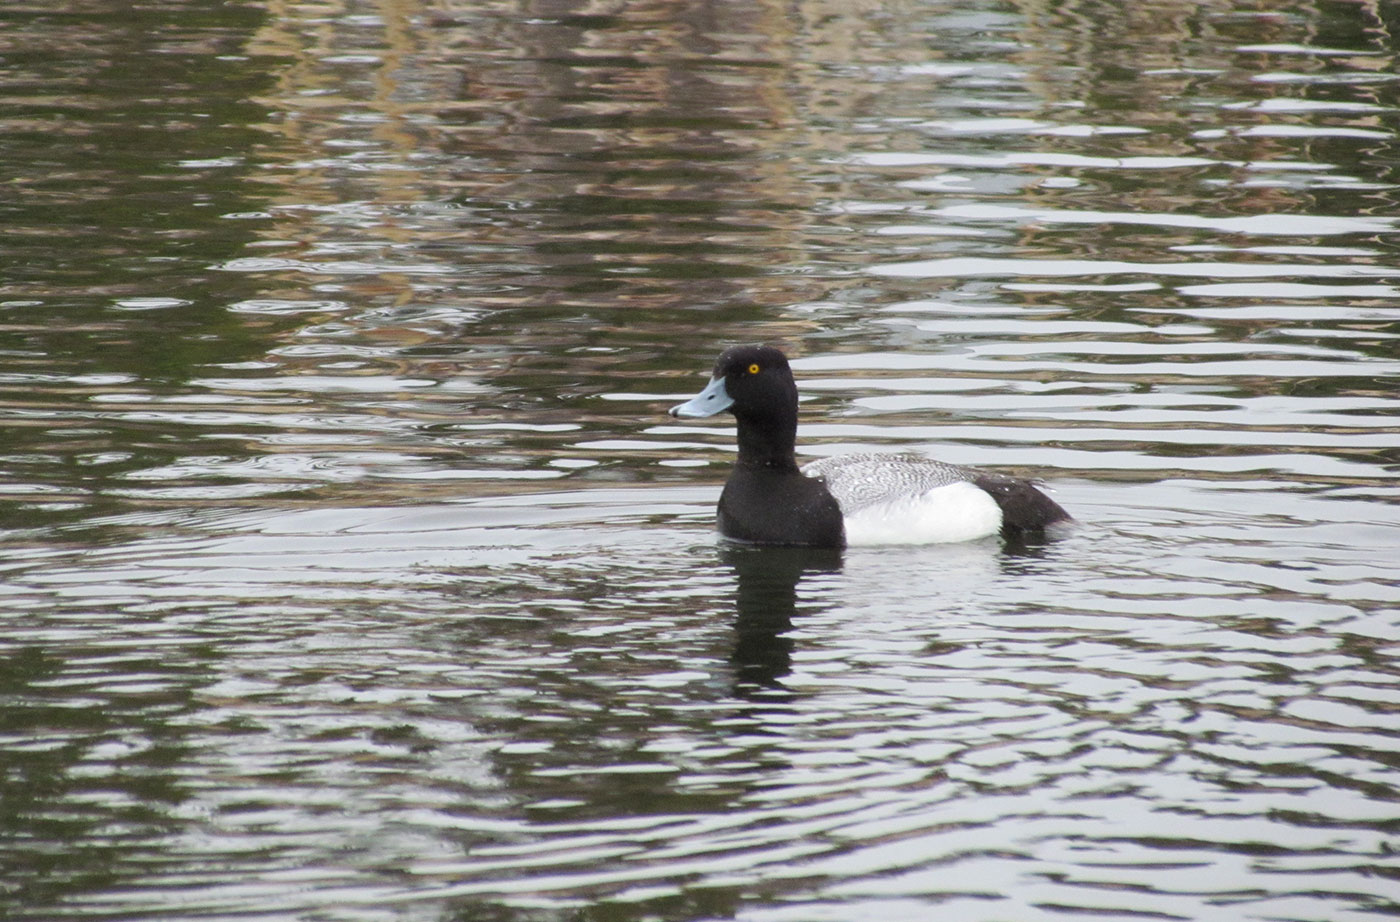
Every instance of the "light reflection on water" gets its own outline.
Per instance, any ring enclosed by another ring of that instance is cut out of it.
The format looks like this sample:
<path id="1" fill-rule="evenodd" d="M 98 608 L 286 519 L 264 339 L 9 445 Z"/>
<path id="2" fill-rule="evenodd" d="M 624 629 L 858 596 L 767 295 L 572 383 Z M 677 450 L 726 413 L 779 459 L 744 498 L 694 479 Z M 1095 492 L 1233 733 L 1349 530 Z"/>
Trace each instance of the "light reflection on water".
<path id="1" fill-rule="evenodd" d="M 127 830 L 140 867 L 121 887 L 68 904 L 67 913 L 392 914 L 443 900 L 470 916 L 476 900 L 526 913 L 602 902 L 665 914 L 689 893 L 744 903 L 755 888 L 788 894 L 789 911 L 915 918 L 932 900 L 970 917 L 1055 905 L 1212 918 L 1221 903 L 1256 917 L 1299 905 L 1319 916 L 1388 900 L 1386 878 L 1331 899 L 1317 889 L 1316 876 L 1383 861 L 1391 831 L 1374 798 L 1389 787 L 1394 680 L 1383 653 L 1394 641 L 1393 522 L 1366 518 L 1370 503 L 1292 496 L 1261 513 L 1251 493 L 1164 484 L 1160 496 L 1213 496 L 1211 512 L 1182 513 L 1122 503 L 1117 489 L 1080 484 L 1060 491 L 1087 521 L 1056 542 L 1007 554 L 997 543 L 831 554 L 715 548 L 707 522 L 713 491 L 688 488 L 600 490 L 402 510 L 325 509 L 216 518 L 182 538 L 140 539 L 12 571 L 5 594 L 21 602 L 50 597 L 29 629 L 33 649 L 65 649 L 65 658 L 27 673 L 51 706 L 142 711 L 136 727 L 50 729 L 47 748 L 68 736 L 70 791 L 52 807 L 109 827 L 146 775 L 168 792 L 150 830 Z M 133 531 L 153 526 L 148 515 L 113 524 Z"/>
<path id="2" fill-rule="evenodd" d="M 239 6 L 180 0 L 122 19 L 86 0 L 60 16 L 21 4 L 0 50 L 20 78 L 6 94 L 6 276 L 0 280 L 0 877 L 0 915 L 17 918 L 842 919 L 1133 917 L 1359 919 L 1396 911 L 1397 518 L 1395 52 L 1387 9 L 1286 3 L 1261 11 L 1194 3 L 850 6 L 625 2 L 605 10 L 440 3 Z M 1045 543 L 809 553 L 717 547 L 711 513 L 733 442 L 724 423 L 676 425 L 663 409 L 701 384 L 720 345 L 745 339 L 785 343 L 803 388 L 803 456 L 888 446 L 1043 477 L 1079 522 Z"/>

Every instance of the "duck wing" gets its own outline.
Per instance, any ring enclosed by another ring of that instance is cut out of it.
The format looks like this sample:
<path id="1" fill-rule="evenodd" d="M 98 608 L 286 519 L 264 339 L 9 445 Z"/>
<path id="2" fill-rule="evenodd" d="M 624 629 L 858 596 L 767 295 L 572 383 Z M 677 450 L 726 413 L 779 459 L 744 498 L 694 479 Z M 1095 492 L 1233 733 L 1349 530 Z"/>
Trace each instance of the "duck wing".
<path id="1" fill-rule="evenodd" d="M 805 475 L 822 478 L 847 517 L 873 507 L 914 500 L 936 489 L 958 483 L 970 483 L 990 495 L 1002 511 L 1003 529 L 1016 531 L 1039 529 L 1053 523 L 1070 519 L 1069 514 L 1028 480 L 998 473 L 981 471 L 932 459 L 922 455 L 909 453 L 857 453 L 826 458 L 809 463 L 801 469 Z"/>

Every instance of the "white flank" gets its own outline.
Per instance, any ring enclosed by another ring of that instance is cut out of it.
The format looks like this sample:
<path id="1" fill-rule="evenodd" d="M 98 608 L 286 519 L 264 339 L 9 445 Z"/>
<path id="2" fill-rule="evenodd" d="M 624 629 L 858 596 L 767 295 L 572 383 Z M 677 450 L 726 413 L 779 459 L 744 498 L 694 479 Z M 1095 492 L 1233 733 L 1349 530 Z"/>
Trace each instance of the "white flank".
<path id="1" fill-rule="evenodd" d="M 928 544 L 967 541 L 997 533 L 1003 524 L 1001 510 L 990 495 L 970 482 L 958 482 L 934 488 L 922 494 L 869 506 L 844 518 L 847 545 L 854 546 Z"/>

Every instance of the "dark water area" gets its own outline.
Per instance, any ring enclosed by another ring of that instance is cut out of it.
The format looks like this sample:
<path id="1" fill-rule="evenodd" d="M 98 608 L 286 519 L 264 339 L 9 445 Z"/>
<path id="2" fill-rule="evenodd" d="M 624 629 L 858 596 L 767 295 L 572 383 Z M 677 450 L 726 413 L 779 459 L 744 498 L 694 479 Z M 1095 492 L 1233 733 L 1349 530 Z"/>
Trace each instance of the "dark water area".
<path id="1" fill-rule="evenodd" d="M 0 10 L 0 918 L 33 920 L 908 920 L 1009 919 L 1370 920 L 1400 913 L 1400 346 L 1400 17 L 1386 3 L 789 3 L 101 0 L 16 0 Z M 1041 479 L 1078 521 L 1045 541 L 806 552 L 721 546 L 712 508 L 733 454 L 729 424 L 670 420 L 664 409 L 699 388 L 721 346 L 758 340 L 786 348 L 802 388 L 801 456 L 903 449 Z"/>

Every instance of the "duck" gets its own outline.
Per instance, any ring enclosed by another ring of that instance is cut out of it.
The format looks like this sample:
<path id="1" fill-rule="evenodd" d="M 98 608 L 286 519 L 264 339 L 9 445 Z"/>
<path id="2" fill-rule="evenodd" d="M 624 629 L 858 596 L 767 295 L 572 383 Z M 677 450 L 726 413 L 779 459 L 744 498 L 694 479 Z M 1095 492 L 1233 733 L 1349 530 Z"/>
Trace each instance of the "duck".
<path id="1" fill-rule="evenodd" d="M 706 418 L 728 411 L 736 418 L 738 455 L 717 504 L 717 529 L 725 539 L 750 544 L 839 548 L 856 545 L 925 544 L 969 541 L 997 534 L 1018 538 L 1072 518 L 1030 480 L 943 462 L 917 453 L 860 452 L 823 458 L 799 467 L 795 456 L 799 390 L 785 354 L 771 345 L 739 345 L 725 349 L 715 361 L 710 382 L 696 396 L 668 410 L 673 418 Z"/>

